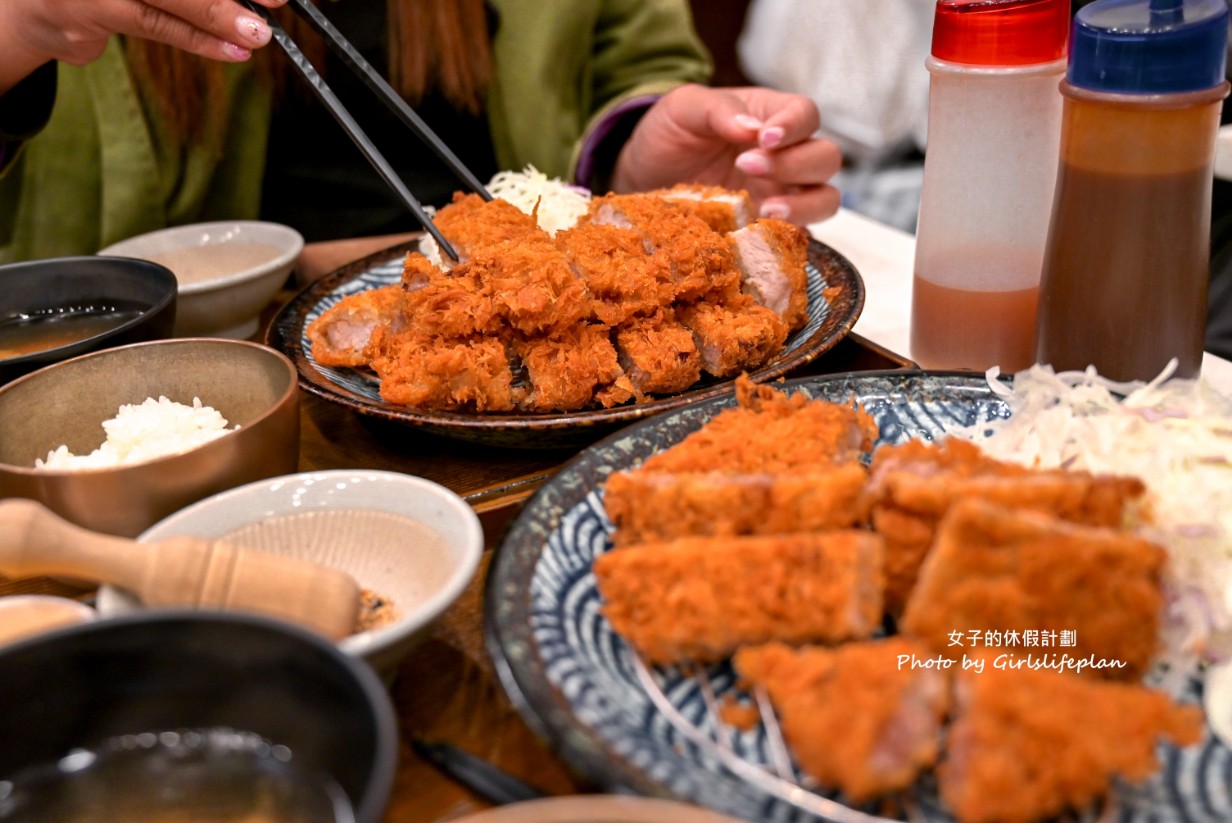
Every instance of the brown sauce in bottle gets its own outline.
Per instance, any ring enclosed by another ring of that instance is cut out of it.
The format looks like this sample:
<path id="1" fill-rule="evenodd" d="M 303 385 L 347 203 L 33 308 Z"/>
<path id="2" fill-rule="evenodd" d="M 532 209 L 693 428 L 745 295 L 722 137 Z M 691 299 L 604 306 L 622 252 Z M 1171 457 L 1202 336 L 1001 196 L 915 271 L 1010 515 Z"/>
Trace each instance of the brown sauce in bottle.
<path id="1" fill-rule="evenodd" d="M 1120 381 L 1152 380 L 1176 357 L 1178 376 L 1196 377 L 1203 353 L 1209 268 L 1210 208 L 1214 146 L 1221 102 L 1228 92 L 1228 82 L 1212 89 L 1174 94 L 1117 94 L 1083 89 L 1062 81 L 1064 101 L 1059 171 L 1041 280 L 1037 328 L 1037 360 L 1059 371 L 1095 367 L 1101 376 Z"/>
<path id="2" fill-rule="evenodd" d="M 1198 372 L 1203 349 L 1209 246 L 1209 216 L 1201 205 L 1210 201 L 1211 177 L 1205 166 L 1179 173 L 1111 174 L 1062 164 L 1058 175 L 1066 196 L 1058 200 L 1045 258 L 1039 331 L 1039 360 L 1051 363 L 1056 370 L 1083 369 L 1093 363 L 1101 375 L 1117 380 L 1150 379 L 1160 373 L 1172 357 L 1178 358 L 1178 375 L 1193 376 Z"/>

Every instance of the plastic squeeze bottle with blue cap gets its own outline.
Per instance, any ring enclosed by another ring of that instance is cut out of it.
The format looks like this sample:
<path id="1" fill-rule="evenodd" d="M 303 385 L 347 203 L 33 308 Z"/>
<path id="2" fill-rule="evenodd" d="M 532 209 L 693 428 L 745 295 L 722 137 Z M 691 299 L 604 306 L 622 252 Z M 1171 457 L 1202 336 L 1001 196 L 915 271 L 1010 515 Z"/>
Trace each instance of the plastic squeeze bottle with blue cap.
<path id="1" fill-rule="evenodd" d="M 1101 375 L 1118 380 L 1148 380 L 1156 377 L 1175 356 L 1180 376 L 1195 376 L 1199 371 L 1203 348 L 1210 247 L 1210 213 L 1214 152 L 1222 101 L 1229 91 L 1225 70 L 1229 15 L 1225 0 L 1100 0 L 1082 8 L 1074 18 L 1069 67 L 1061 89 L 1064 99 L 1059 171 L 1041 286 L 1037 358 L 1058 370 L 1096 368 Z"/>
<path id="2" fill-rule="evenodd" d="M 987 368 L 996 364 L 1009 373 L 1033 364 L 1038 287 L 1056 176 L 1061 114 L 1059 84 L 1065 72 L 1071 0 L 940 0 L 935 7 L 931 55 L 925 63 L 930 72 L 929 123 L 917 235 L 911 321 L 911 357 L 924 368 Z"/>

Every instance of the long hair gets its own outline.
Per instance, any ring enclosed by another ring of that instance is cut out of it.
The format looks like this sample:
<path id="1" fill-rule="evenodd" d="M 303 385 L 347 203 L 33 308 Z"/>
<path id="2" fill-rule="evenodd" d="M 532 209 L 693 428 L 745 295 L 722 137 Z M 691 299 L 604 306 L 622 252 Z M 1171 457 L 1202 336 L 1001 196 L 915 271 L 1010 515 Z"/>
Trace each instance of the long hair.
<path id="1" fill-rule="evenodd" d="M 170 139 L 177 145 L 200 144 L 212 147 L 219 146 L 224 136 L 223 132 L 226 79 L 222 63 L 202 58 L 164 44 L 130 37 L 125 43 L 126 57 L 136 85 L 146 106 L 156 111 Z"/>
<path id="2" fill-rule="evenodd" d="M 491 43 L 484 0 L 387 0 L 390 84 L 414 106 L 428 94 L 437 93 L 459 110 L 472 114 L 481 113 L 493 70 Z M 190 144 L 219 145 L 224 136 L 220 125 L 225 123 L 225 72 L 222 64 L 149 40 L 131 38 L 126 41 L 126 54 L 131 70 L 148 106 L 156 110 L 171 139 L 181 146 Z M 297 80 L 291 76 L 294 70 L 274 43 L 256 52 L 252 58 L 258 81 L 268 84 L 275 95 L 283 95 Z M 301 17 L 285 6 L 274 12 L 276 18 L 319 70 L 323 70 L 326 45 Z M 338 0 L 344 3 L 370 0 Z"/>

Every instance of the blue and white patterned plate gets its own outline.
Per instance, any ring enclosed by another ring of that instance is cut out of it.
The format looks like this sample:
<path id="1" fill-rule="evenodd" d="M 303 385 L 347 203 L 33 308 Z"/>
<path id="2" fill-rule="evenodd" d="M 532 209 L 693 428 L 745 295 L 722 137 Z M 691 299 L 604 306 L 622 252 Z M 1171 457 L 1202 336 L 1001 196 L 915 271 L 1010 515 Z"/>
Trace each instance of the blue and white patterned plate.
<path id="1" fill-rule="evenodd" d="M 319 366 L 312 357 L 305 330 L 322 313 L 348 295 L 399 281 L 406 252 L 417 247 L 411 243 L 388 249 L 345 266 L 305 288 L 280 309 L 270 327 L 266 343 L 287 355 L 296 365 L 303 389 L 369 416 L 423 428 L 437 434 L 499 446 L 530 448 L 555 448 L 588 444 L 603 434 L 634 421 L 730 391 L 734 381 L 706 379 L 685 392 L 634 405 L 560 413 L 485 414 L 422 410 L 388 403 L 379 396 L 379 380 L 368 370 Z M 783 351 L 749 376 L 759 382 L 772 380 L 808 363 L 840 342 L 849 332 L 861 313 L 865 297 L 862 279 L 852 263 L 831 248 L 815 240 L 809 246 L 809 324 L 788 339 Z"/>
<path id="2" fill-rule="evenodd" d="M 558 749 L 564 759 L 605 789 L 680 799 L 704 805 L 733 816 L 759 821 L 884 820 L 870 809 L 854 810 L 840 804 L 836 814 L 810 814 L 739 778 L 708 749 L 681 734 L 649 697 L 639 680 L 633 657 L 602 615 L 591 566 L 595 556 L 610 549 L 611 525 L 604 512 L 601 490 L 611 472 L 633 467 L 650 455 L 681 440 L 735 400 L 726 395 L 628 427 L 583 451 L 535 494 L 511 526 L 489 568 L 485 601 L 485 629 L 488 645 L 505 688 L 526 720 Z M 915 437 L 933 439 L 951 428 L 1007 416 L 1010 410 L 988 387 L 983 376 L 964 373 L 894 371 L 805 378 L 784 382 L 786 390 L 841 403 L 860 402 L 878 420 L 882 442 L 898 442 Z M 1117 823 L 1211 822 L 1232 820 L 1232 754 L 1209 733 L 1203 743 L 1183 750 L 1162 746 L 1163 770 L 1145 785 L 1117 791 Z M 694 677 L 656 674 L 670 705 L 686 718 L 708 723 L 705 700 Z M 734 737 L 733 748 L 743 761 L 760 766 L 770 763 L 764 730 L 759 727 Z M 932 784 L 922 780 L 912 798 L 923 822 L 950 823 Z M 708 671 L 719 698 L 734 686 L 731 671 L 725 664 Z"/>

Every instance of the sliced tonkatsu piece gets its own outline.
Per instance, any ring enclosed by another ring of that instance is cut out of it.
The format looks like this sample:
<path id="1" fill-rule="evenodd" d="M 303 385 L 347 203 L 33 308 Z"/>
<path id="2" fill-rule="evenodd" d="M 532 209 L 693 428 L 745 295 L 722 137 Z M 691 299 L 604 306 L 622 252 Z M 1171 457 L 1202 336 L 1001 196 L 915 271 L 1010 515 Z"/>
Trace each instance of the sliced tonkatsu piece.
<path id="1" fill-rule="evenodd" d="M 505 346 L 499 340 L 483 338 L 448 340 L 427 338 L 414 332 L 388 335 L 382 327 L 374 332 L 370 348 L 373 352 L 372 367 L 380 379 L 380 394 L 387 402 L 410 406 L 448 410 L 489 411 L 509 411 L 514 408 L 513 376 Z"/>
<path id="2" fill-rule="evenodd" d="M 622 373 L 610 384 L 599 389 L 595 394 L 595 401 L 604 408 L 608 408 L 633 401 L 640 402 L 644 399 L 644 395 L 637 391 L 627 374 Z"/>
<path id="3" fill-rule="evenodd" d="M 1005 644 L 1004 653 L 1015 656 L 1065 653 L 1076 659 L 1106 661 L 1112 665 L 1083 669 L 1083 674 L 1108 679 L 1137 680 L 1147 672 L 1158 649 L 1161 615 L 1165 602 L 1161 583 L 1167 555 L 1164 549 L 1130 532 L 1071 524 L 1039 512 L 1011 509 L 974 498 L 954 503 L 940 523 L 934 547 L 927 556 L 898 626 L 903 634 L 916 638 L 940 655 L 959 656 L 965 648 L 954 643 L 954 633 L 974 630 L 1018 639 Z"/>
<path id="4" fill-rule="evenodd" d="M 960 823 L 1028 823 L 1051 819 L 1067 811 L 1080 812 L 1110 792 L 1114 780 L 1140 782 L 1159 769 L 1157 744 L 1166 739 L 1182 747 L 1201 740 L 1204 718 L 1199 707 L 1175 705 L 1165 694 L 1139 685 L 1093 681 L 1052 670 L 1014 669 L 994 666 L 992 655 L 984 655 L 985 667 L 957 671 L 954 701 L 955 717 L 948 734 L 944 758 L 938 769 L 940 796 Z"/>
<path id="5" fill-rule="evenodd" d="M 787 326 L 775 312 L 758 304 L 750 296 L 741 294 L 728 299 L 722 304 L 702 302 L 682 306 L 678 311 L 679 321 L 692 332 L 695 344 L 701 356 L 703 370 L 714 377 L 730 377 L 763 365 L 782 349 L 788 333 Z"/>
<path id="6" fill-rule="evenodd" d="M 580 408 L 590 403 L 597 392 L 615 382 L 623 374 L 606 326 L 579 324 L 545 336 L 513 341 L 513 351 L 519 358 L 532 386 L 517 402 L 519 408 L 529 411 L 546 412 Z"/>
<path id="7" fill-rule="evenodd" d="M 652 253 L 668 267 L 676 301 L 693 301 L 739 293 L 740 275 L 733 253 L 725 236 L 717 232 L 689 210 L 673 202 L 648 194 L 610 194 L 592 201 L 588 215 L 588 222 L 636 229 L 643 237 Z"/>
<path id="8" fill-rule="evenodd" d="M 852 463 L 841 466 L 814 468 L 784 474 L 740 474 L 724 471 L 677 473 L 623 471 L 610 474 L 604 488 L 604 508 L 616 528 L 612 538 L 616 546 L 665 541 L 687 536 L 726 536 L 820 531 L 857 526 L 865 519 L 860 505 L 867 471 L 860 463 Z"/>
<path id="9" fill-rule="evenodd" d="M 1145 485 L 1137 478 L 1057 470 L 1041 470 L 999 461 L 986 455 L 972 442 L 948 437 L 937 443 L 915 441 L 883 446 L 874 453 L 868 491 L 868 501 L 873 527 L 887 539 L 887 608 L 892 615 L 900 614 L 915 584 L 920 566 L 933 543 L 938 522 L 954 502 L 973 497 L 1014 508 L 1044 511 L 1063 520 L 1093 526 L 1120 527 L 1132 523 L 1145 496 Z"/>
<path id="10" fill-rule="evenodd" d="M 691 332 L 667 313 L 659 312 L 651 316 L 629 320 L 615 330 L 614 337 L 621 364 L 636 390 L 643 395 L 675 393 L 687 389 L 700 379 L 702 362 Z"/>
<path id="11" fill-rule="evenodd" d="M 987 499 L 1051 513 L 1062 519 L 1088 525 L 1116 528 L 1134 525 L 1144 512 L 1146 486 L 1140 478 L 1118 475 L 1098 475 L 1082 471 L 1040 469 L 1001 461 L 986 454 L 976 444 L 957 438 L 945 438 L 937 442 L 914 440 L 878 448 L 871 461 L 870 495 L 877 502 L 887 502 L 923 515 L 941 516 L 956 499 L 962 499 L 986 484 Z M 1014 482 L 1029 479 L 1034 483 L 1018 487 Z"/>
<path id="12" fill-rule="evenodd" d="M 453 269 L 451 275 L 473 277 L 481 291 L 491 299 L 492 310 L 508 330 L 524 335 L 544 334 L 580 324 L 593 315 L 593 302 L 585 283 L 577 276 L 561 251 L 544 232 L 538 236 L 499 243 L 474 250 L 470 258 Z"/>
<path id="13" fill-rule="evenodd" d="M 780 316 L 791 332 L 802 328 L 809 320 L 807 287 L 808 283 L 807 269 L 809 237 L 807 231 L 786 221 L 763 218 L 729 235 L 742 276 L 742 290 L 753 297 L 761 305 L 770 309 Z"/>
<path id="14" fill-rule="evenodd" d="M 878 537 L 864 530 L 843 530 L 823 533 L 721 538 L 684 538 L 669 542 L 638 545 L 608 552 L 596 558 L 593 568 L 604 611 L 614 630 L 649 662 L 663 664 L 718 661 L 729 656 L 739 647 L 778 640 L 789 643 L 833 643 L 870 636 L 880 625 L 882 606 L 881 543 Z"/>
<path id="15" fill-rule="evenodd" d="M 421 255 L 412 254 L 407 257 L 402 278 L 404 313 L 413 318 L 416 333 L 422 337 L 439 337 L 447 339 L 459 339 L 493 332 L 498 326 L 498 315 L 490 291 L 485 289 L 473 271 L 468 271 L 465 265 L 446 270 L 438 268 Z M 392 333 L 397 333 L 397 329 L 388 329 Z"/>
<path id="16" fill-rule="evenodd" d="M 780 643 L 744 648 L 735 653 L 732 663 L 743 681 L 765 690 L 774 708 L 786 742 L 801 770 L 824 786 L 841 790 L 855 804 L 909 788 L 923 771 L 935 766 L 941 749 L 940 731 L 947 707 L 949 690 L 947 674 L 938 669 L 911 665 L 911 660 L 928 659 L 927 649 L 904 638 L 894 637 L 882 640 L 850 643 L 835 648 L 807 647 L 796 649 Z"/>
<path id="17" fill-rule="evenodd" d="M 530 238 L 551 238 L 538 224 L 534 216 L 525 213 L 511 203 L 497 198 L 487 201 L 477 194 L 457 192 L 451 203 L 440 209 L 433 218 L 433 222 L 462 260 L 469 258 L 478 250 L 509 241 Z M 442 266 L 452 265 L 453 261 L 442 255 Z"/>
<path id="18" fill-rule="evenodd" d="M 716 232 L 725 233 L 732 232 L 749 224 L 755 213 L 753 202 L 747 191 L 726 189 L 721 187 L 682 183 L 666 189 L 655 190 L 649 193 L 670 200 L 686 208 L 703 220 Z"/>
<path id="19" fill-rule="evenodd" d="M 396 334 L 408 325 L 404 304 L 404 294 L 401 285 L 393 284 L 345 296 L 324 312 L 308 326 L 307 331 L 312 355 L 317 364 L 326 366 L 354 367 L 366 365 L 371 361 L 366 351 L 374 329 L 384 326 Z"/>
<path id="20" fill-rule="evenodd" d="M 594 300 L 595 319 L 612 326 L 617 326 L 634 317 L 652 315 L 662 307 L 669 306 L 675 296 L 675 287 L 671 279 L 671 269 L 664 257 L 650 254 L 643 235 L 634 228 L 586 222 L 557 234 L 555 241 L 576 273 L 586 284 Z"/>
<path id="21" fill-rule="evenodd" d="M 802 393 L 789 394 L 770 386 L 756 384 L 743 376 L 736 380 L 737 407 L 724 410 L 676 445 L 648 457 L 641 466 L 642 470 L 660 472 L 720 471 L 740 473 L 773 473 L 848 463 L 858 460 L 870 450 L 879 433 L 875 420 L 863 410 L 811 398 Z"/>

